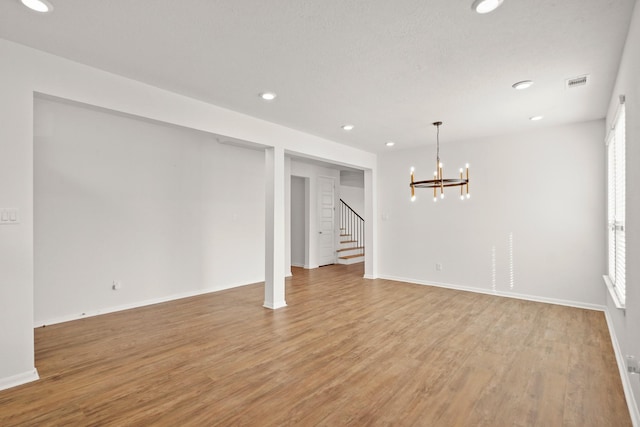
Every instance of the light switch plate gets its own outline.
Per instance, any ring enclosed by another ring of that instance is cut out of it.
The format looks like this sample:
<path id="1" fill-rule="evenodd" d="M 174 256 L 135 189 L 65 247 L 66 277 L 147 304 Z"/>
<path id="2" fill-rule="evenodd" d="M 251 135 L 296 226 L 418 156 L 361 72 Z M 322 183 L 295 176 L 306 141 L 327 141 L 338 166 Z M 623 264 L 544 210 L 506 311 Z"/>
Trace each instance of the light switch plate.
<path id="1" fill-rule="evenodd" d="M 20 223 L 20 218 L 18 209 L 14 208 L 0 208 L 0 225 L 12 225 Z"/>

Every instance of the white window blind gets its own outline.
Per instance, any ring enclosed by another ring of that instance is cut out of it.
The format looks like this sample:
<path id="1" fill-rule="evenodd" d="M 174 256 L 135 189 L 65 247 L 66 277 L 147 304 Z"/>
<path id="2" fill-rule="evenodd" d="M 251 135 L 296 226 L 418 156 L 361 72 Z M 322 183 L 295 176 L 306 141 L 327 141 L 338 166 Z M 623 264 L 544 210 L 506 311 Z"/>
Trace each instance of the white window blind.
<path id="1" fill-rule="evenodd" d="M 607 223 L 608 229 L 608 279 L 621 305 L 625 305 L 625 186 L 626 182 L 625 163 L 625 114 L 624 97 L 621 97 L 621 103 L 615 118 L 612 129 L 607 138 L 608 178 L 607 190 L 608 194 L 608 219 Z"/>

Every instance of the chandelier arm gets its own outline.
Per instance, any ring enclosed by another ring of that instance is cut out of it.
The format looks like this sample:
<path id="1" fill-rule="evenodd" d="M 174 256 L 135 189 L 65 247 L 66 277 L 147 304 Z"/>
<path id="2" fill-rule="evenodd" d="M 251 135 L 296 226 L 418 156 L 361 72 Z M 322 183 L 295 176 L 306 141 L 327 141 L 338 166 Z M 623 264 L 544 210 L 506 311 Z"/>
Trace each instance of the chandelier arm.
<path id="1" fill-rule="evenodd" d="M 465 179 L 432 179 L 434 180 L 429 180 L 415 181 L 410 183 L 410 187 L 415 188 L 435 188 L 448 187 L 463 186 L 468 185 L 469 180 Z"/>

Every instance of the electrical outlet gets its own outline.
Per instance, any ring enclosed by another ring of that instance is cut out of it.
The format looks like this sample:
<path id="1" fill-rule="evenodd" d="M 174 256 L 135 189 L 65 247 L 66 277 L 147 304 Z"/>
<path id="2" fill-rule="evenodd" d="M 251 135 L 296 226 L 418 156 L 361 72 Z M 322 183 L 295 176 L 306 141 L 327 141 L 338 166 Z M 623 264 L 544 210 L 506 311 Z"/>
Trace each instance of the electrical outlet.
<path id="1" fill-rule="evenodd" d="M 442 264 L 440 263 L 436 263 L 435 266 L 436 271 L 442 271 Z"/>
<path id="2" fill-rule="evenodd" d="M 631 355 L 627 355 L 626 358 L 627 371 L 630 373 L 635 374 L 640 374 L 640 367 L 638 359 Z"/>
<path id="3" fill-rule="evenodd" d="M 112 284 L 112 289 L 115 290 L 120 290 L 122 287 L 122 282 L 118 280 L 114 280 Z"/>

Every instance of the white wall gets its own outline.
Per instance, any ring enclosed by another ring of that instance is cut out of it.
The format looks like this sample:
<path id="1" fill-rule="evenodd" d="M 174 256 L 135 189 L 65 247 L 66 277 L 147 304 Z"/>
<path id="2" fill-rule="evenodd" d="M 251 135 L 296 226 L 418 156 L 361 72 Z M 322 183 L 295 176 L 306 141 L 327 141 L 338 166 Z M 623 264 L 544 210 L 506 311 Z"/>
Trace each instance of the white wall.
<path id="1" fill-rule="evenodd" d="M 33 330 L 34 313 L 33 284 L 33 105 L 34 93 L 40 93 L 133 115 L 251 142 L 270 147 L 279 147 L 282 157 L 285 151 L 352 167 L 376 170 L 376 155 L 366 152 L 173 93 L 0 39 L 0 94 L 0 115 L 2 122 L 0 129 L 0 206 L 19 209 L 20 225 L 0 226 L 0 344 L 0 390 L 38 378 L 34 363 Z M 284 260 L 285 247 L 284 243 L 277 248 Z"/>
<path id="2" fill-rule="evenodd" d="M 291 266 L 304 267 L 305 265 L 306 238 L 305 225 L 306 221 L 305 196 L 305 178 L 293 176 L 291 178 L 291 257 Z"/>
<path id="3" fill-rule="evenodd" d="M 364 188 L 354 187 L 343 185 L 339 186 L 340 198 L 346 202 L 354 211 L 364 218 L 365 213 L 364 206 L 364 199 L 365 195 Z"/>
<path id="4" fill-rule="evenodd" d="M 623 355 L 633 355 L 640 359 L 640 263 L 636 262 L 640 259 L 640 185 L 640 171 L 638 167 L 640 161 L 640 1 L 636 3 L 613 94 L 606 123 L 610 126 L 613 122 L 619 95 L 625 95 L 626 101 L 626 195 L 626 310 L 617 309 L 608 292 L 607 295 L 607 312 L 614 339 L 614 343 L 617 347 L 622 376 L 635 425 L 640 425 L 640 414 L 638 410 L 640 399 L 640 379 L 638 375 L 629 375 L 624 367 Z M 601 244 L 602 251 L 606 254 L 606 241 Z M 602 268 L 602 274 L 606 274 L 606 268 Z"/>
<path id="5" fill-rule="evenodd" d="M 6 46 L 3 41 L 0 45 L 0 55 L 2 62 L 0 69 L 0 150 L 0 206 L 18 209 L 20 225 L 0 226 L 0 390 L 38 378 L 34 363 L 33 312 L 33 200 L 32 194 L 33 182 L 33 149 L 32 145 L 33 123 L 33 91 L 30 86 L 22 83 L 26 71 L 24 67 L 14 66 L 21 63 L 16 57 L 2 48 Z"/>
<path id="6" fill-rule="evenodd" d="M 353 187 L 364 188 L 364 171 L 340 170 L 340 184 L 346 186 Z"/>
<path id="7" fill-rule="evenodd" d="M 39 98 L 35 103 L 34 154 L 35 244 L 35 325 L 43 325 L 113 310 L 122 307 L 225 288 L 264 280 L 264 187 L 254 184 L 262 181 L 264 174 L 264 152 L 218 144 L 210 134 L 99 110 L 80 105 Z M 111 290 L 114 279 L 122 282 L 122 290 Z"/>
<path id="8" fill-rule="evenodd" d="M 495 291 L 517 295 L 529 295 L 537 299 L 601 307 L 605 300 L 601 276 L 605 263 L 603 252 L 605 211 L 604 154 L 604 124 L 602 120 L 459 143 L 444 143 L 444 176 L 455 176 L 466 161 L 471 165 L 471 199 L 459 201 L 459 188 L 446 191 L 446 198 L 434 204 L 431 189 L 417 189 L 417 201 L 410 202 L 409 169 L 415 165 L 417 180 L 432 178 L 435 147 L 389 153 L 379 159 L 379 272 L 380 276 L 421 283 L 436 283 L 487 292 L 494 292 L 492 251 L 495 247 Z M 442 271 L 436 271 L 435 263 L 442 263 Z"/>

